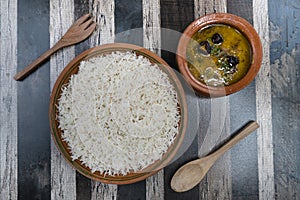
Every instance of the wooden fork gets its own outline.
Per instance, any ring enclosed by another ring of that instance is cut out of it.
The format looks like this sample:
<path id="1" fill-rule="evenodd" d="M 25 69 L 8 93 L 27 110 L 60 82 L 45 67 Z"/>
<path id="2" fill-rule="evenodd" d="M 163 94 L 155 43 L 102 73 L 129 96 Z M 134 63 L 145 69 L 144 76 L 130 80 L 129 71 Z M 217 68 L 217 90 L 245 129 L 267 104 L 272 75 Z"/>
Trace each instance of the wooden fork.
<path id="1" fill-rule="evenodd" d="M 60 49 L 64 47 L 72 45 L 80 42 L 84 40 L 89 36 L 90 36 L 95 29 L 96 28 L 96 24 L 90 14 L 86 14 L 73 23 L 73 24 L 57 43 L 51 48 L 34 61 L 29 65 L 15 75 L 14 78 L 16 81 L 22 80 L 25 78 L 35 70 L 36 70 L 43 61 L 48 58 L 54 53 Z"/>

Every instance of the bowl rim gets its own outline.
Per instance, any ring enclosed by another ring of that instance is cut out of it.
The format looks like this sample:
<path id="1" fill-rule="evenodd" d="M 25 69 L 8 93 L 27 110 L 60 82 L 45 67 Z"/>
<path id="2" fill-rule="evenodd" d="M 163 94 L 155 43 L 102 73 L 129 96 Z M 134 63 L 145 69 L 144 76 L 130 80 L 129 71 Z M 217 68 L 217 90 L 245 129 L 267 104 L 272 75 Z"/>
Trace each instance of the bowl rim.
<path id="1" fill-rule="evenodd" d="M 62 71 L 58 77 L 52 89 L 50 98 L 49 109 L 49 118 L 51 134 L 57 148 L 67 162 L 73 168 L 83 175 L 93 180 L 109 184 L 131 184 L 143 180 L 156 173 L 168 164 L 176 154 L 183 142 L 186 132 L 188 119 L 187 108 L 187 104 L 184 90 L 179 79 L 171 67 L 161 58 L 156 54 L 142 47 L 136 45 L 124 43 L 111 43 L 90 48 L 77 56 L 72 60 L 69 63 Z M 175 141 L 169 148 L 167 152 L 163 154 L 162 162 L 158 165 L 160 159 L 139 172 L 134 173 L 130 173 L 127 175 L 123 175 L 111 176 L 98 173 L 92 173 L 90 169 L 82 164 L 79 160 L 72 160 L 69 148 L 66 142 L 61 139 L 61 131 L 58 127 L 57 112 L 57 100 L 61 92 L 61 87 L 69 81 L 71 75 L 78 72 L 78 67 L 80 62 L 101 54 L 110 53 L 116 51 L 132 51 L 140 55 L 146 56 L 152 62 L 158 62 L 160 69 L 167 73 L 179 96 L 179 107 L 181 114 L 181 118 L 179 126 L 179 137 L 176 137 Z"/>
<path id="2" fill-rule="evenodd" d="M 253 26 L 246 20 L 238 16 L 232 14 L 226 13 L 215 13 L 206 15 L 200 17 L 187 26 L 180 38 L 177 49 L 176 58 L 179 70 L 197 92 L 205 96 L 212 97 L 218 97 L 228 95 L 236 92 L 242 89 L 251 83 L 254 79 L 256 75 L 259 71 L 262 61 L 262 53 L 263 55 L 262 45 L 259 36 Z M 228 25 L 235 28 L 239 31 L 245 36 L 248 41 L 250 45 L 252 56 L 252 60 L 249 69 L 245 75 L 237 82 L 227 86 L 219 87 L 209 86 L 197 80 L 191 73 L 188 67 L 186 60 L 186 51 L 187 45 L 193 35 L 199 30 L 205 27 L 214 24 L 221 24 Z"/>

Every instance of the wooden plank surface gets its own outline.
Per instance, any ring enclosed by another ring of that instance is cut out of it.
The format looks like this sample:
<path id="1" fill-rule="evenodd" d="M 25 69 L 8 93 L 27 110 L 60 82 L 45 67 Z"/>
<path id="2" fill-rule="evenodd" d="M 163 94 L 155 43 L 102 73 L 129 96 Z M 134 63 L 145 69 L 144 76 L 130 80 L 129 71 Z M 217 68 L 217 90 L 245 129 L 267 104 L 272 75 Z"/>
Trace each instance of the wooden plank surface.
<path id="1" fill-rule="evenodd" d="M 1 32 L 0 37 L 0 99 L 0 174 L 0 191 L 1 199 L 17 199 L 18 194 L 17 187 L 17 162 L 17 97 L 17 83 L 13 79 L 14 74 L 17 72 L 17 1 L 0 1 L 0 11 L 1 15 L 0 20 L 0 28 Z"/>
<path id="2" fill-rule="evenodd" d="M 91 179 L 88 178 L 84 176 L 78 172 L 76 172 L 76 199 L 81 200 L 86 200 L 84 199 L 90 200 L 92 195 L 93 188 Z M 92 8 L 89 3 L 89 0 L 77 0 L 75 1 L 74 2 L 74 18 L 77 19 L 84 15 L 88 13 L 92 14 L 91 10 Z M 89 38 L 75 46 L 75 56 L 79 55 L 81 53 L 86 50 L 90 48 L 90 41 L 91 39 Z"/>
<path id="3" fill-rule="evenodd" d="M 275 199 L 299 199 L 300 193 L 300 142 L 299 126 L 300 122 L 300 97 L 299 93 L 300 89 L 300 47 L 299 43 L 300 25 L 300 1 L 279 1 L 269 0 L 270 41 L 270 66 L 272 97 L 272 113 L 274 150 L 274 169 Z"/>
<path id="4" fill-rule="evenodd" d="M 143 46 L 143 34 L 142 36 L 143 19 L 142 0 L 115 0 L 115 13 L 114 11 L 115 19 L 115 42 L 128 43 L 134 44 L 139 46 Z M 117 200 L 129 199 L 136 200 L 141 199 L 145 199 L 146 195 L 146 180 L 132 184 L 126 185 L 119 185 L 117 191 Z"/>
<path id="5" fill-rule="evenodd" d="M 161 26 L 162 30 L 161 39 L 161 55 L 163 59 L 167 61 L 170 66 L 176 70 L 178 69 L 175 59 L 176 52 L 179 38 L 180 38 L 181 34 L 188 24 L 193 21 L 194 17 L 194 1 L 192 0 L 181 1 L 175 0 L 160 0 Z M 192 144 L 183 155 L 183 156 L 168 166 L 164 170 L 164 191 L 165 199 L 189 199 L 198 198 L 199 192 L 199 188 L 197 187 L 193 188 L 193 189 L 183 193 L 177 193 L 173 191 L 170 187 L 170 182 L 172 177 L 178 168 L 187 162 L 196 158 L 197 158 L 198 148 L 197 140 L 196 137 Z"/>
<path id="6" fill-rule="evenodd" d="M 205 99 L 199 99 L 200 102 L 205 104 L 210 107 L 210 111 L 209 126 L 206 133 L 199 132 L 198 139 L 198 143 L 199 149 L 198 151 L 199 157 L 205 156 L 222 143 L 230 134 L 230 108 L 229 97 L 223 97 L 221 98 L 216 98 L 210 99 L 210 103 Z M 212 168 L 205 177 L 202 181 L 199 186 L 200 190 L 199 199 L 231 199 L 231 175 L 230 152 L 227 152 Z M 203 1 L 195 0 L 195 6 L 194 10 L 195 14 L 195 18 L 208 14 L 212 13 L 221 12 L 223 13 L 227 11 L 227 6 L 225 1 Z"/>
<path id="7" fill-rule="evenodd" d="M 89 0 L 89 7 L 91 8 L 90 12 L 95 18 L 94 22 L 97 22 L 98 26 L 96 30 L 92 35 L 90 39 L 90 41 L 91 47 L 96 46 L 103 44 L 110 43 L 114 42 L 115 36 L 115 20 L 114 16 L 115 8 L 115 3 L 116 2 L 112 1 L 111 1 Z"/>
<path id="8" fill-rule="evenodd" d="M 55 200 L 64 199 L 68 199 L 72 200 L 76 198 L 76 171 L 72 168 L 69 165 L 58 150 L 52 139 L 51 140 L 51 199 Z M 68 29 L 74 21 L 74 2 L 70 0 L 66 1 L 58 1 L 54 0 L 50 2 L 50 46 L 53 46 L 62 36 Z M 51 90 L 58 76 L 63 69 L 75 56 L 75 50 L 74 46 L 70 46 L 61 50 L 51 57 L 50 64 L 50 88 Z"/>
<path id="9" fill-rule="evenodd" d="M 261 68 L 256 79 L 256 106 L 257 120 L 260 125 L 260 127 L 257 132 L 258 163 L 259 189 L 259 199 L 275 199 L 274 178 L 273 148 L 273 140 L 272 117 L 271 90 L 270 67 L 270 53 L 268 44 L 270 43 L 269 36 L 268 6 L 268 0 L 261 1 L 259 0 L 253 0 L 253 24 L 258 33 L 260 37 L 262 42 L 263 52 L 263 59 L 262 63 Z"/>
<path id="10" fill-rule="evenodd" d="M 247 199 L 259 199 L 258 184 L 258 173 L 257 141 L 256 132 L 254 132 L 245 139 L 235 146 L 231 151 L 231 165 L 232 187 L 232 199 L 243 199 L 247 197 Z M 256 112 L 254 112 L 256 109 L 256 95 L 255 82 L 252 82 L 245 88 L 241 91 L 230 96 L 230 122 L 231 132 L 233 132 L 239 128 L 243 124 L 250 120 L 256 120 Z M 252 0 L 231 0 L 227 2 L 227 12 L 237 15 L 245 19 L 250 23 L 253 24 L 253 4 Z"/>
<path id="11" fill-rule="evenodd" d="M 226 13 L 227 7 L 227 3 L 226 1 L 218 0 L 210 1 L 212 0 L 195 0 L 194 3 L 195 4 L 194 8 L 195 18 L 197 18 L 203 15 L 219 12 L 224 13 Z"/>
<path id="12" fill-rule="evenodd" d="M 35 0 L 21 1 L 0 1 L 1 22 L 0 51 L 0 136 L 0 199 L 81 199 L 85 200 L 108 199 L 214 199 L 300 199 L 300 137 L 299 133 L 300 106 L 299 85 L 300 48 L 299 44 L 300 24 L 300 0 L 230 0 L 226 1 L 216 0 L 157 0 L 153 1 L 139 0 L 66 0 Z M 49 100 L 49 92 L 62 68 L 75 56 L 88 48 L 110 42 L 126 42 L 144 46 L 161 55 L 173 68 L 177 69 L 175 54 L 179 37 L 188 24 L 198 17 L 212 12 L 229 12 L 242 17 L 254 25 L 260 36 L 264 50 L 263 65 L 255 81 L 241 91 L 228 97 L 213 99 L 198 96 L 194 98 L 199 109 L 199 119 L 198 135 L 183 156 L 154 176 L 135 184 L 118 186 L 95 182 L 74 171 L 64 160 L 54 145 L 50 136 L 47 117 Z M 171 190 L 169 183 L 174 172 L 183 164 L 200 156 L 204 156 L 216 148 L 244 123 L 251 119 L 256 119 L 261 125 L 257 132 L 249 136 L 221 158 L 197 187 L 185 193 L 177 193 Z M 14 82 L 12 78 L 15 72 L 23 68 L 57 41 L 74 20 L 87 12 L 93 13 L 98 26 L 93 36 L 75 47 L 67 48 L 52 56 L 50 64 L 47 62 L 21 83 Z"/>
<path id="13" fill-rule="evenodd" d="M 250 23 L 253 24 L 253 0 L 228 0 L 227 3 L 227 12 L 230 13 L 235 14 L 245 19 Z"/>
<path id="14" fill-rule="evenodd" d="M 98 26 L 96 30 L 92 35 L 90 39 L 90 46 L 92 47 L 114 42 L 115 34 L 115 20 L 114 16 L 115 6 L 114 1 L 106 1 L 93 0 L 89 1 L 90 12 L 95 18 L 95 22 L 97 22 Z M 117 185 L 111 185 L 100 183 L 101 182 L 92 181 L 91 188 L 91 199 L 93 200 L 102 199 L 106 200 L 111 199 L 117 199 Z"/>
<path id="15" fill-rule="evenodd" d="M 143 13 L 143 46 L 148 49 L 160 55 L 161 53 L 161 28 L 160 7 L 160 0 L 156 0 L 150 1 L 144 0 L 142 1 Z"/>
<path id="16" fill-rule="evenodd" d="M 18 99 L 17 107 L 18 111 L 18 162 L 18 199 L 50 199 L 50 137 L 48 113 L 49 99 L 49 62 L 46 62 L 37 70 L 24 80 L 18 83 L 17 93 Z M 17 46 L 18 72 L 29 64 L 49 48 L 49 1 L 27 0 L 29 1 L 17 1 L 18 8 L 17 21 L 18 25 L 17 40 L 18 44 Z M 10 65 L 9 60 L 6 65 Z"/>
<path id="17" fill-rule="evenodd" d="M 170 66 L 178 70 L 176 63 L 175 54 L 177 49 L 177 45 L 181 34 L 188 25 L 188 24 L 194 20 L 194 0 L 179 1 L 181 0 L 161 0 L 161 28 L 165 30 L 161 37 L 162 49 L 161 55 L 163 59 L 165 59 Z M 175 35 L 174 33 L 175 30 Z"/>
<path id="18" fill-rule="evenodd" d="M 115 2 L 115 14 L 114 12 L 115 18 L 115 42 L 118 42 L 129 43 L 141 46 L 143 45 L 143 37 L 142 33 L 143 21 L 142 4 L 142 0 L 114 0 Z"/>
<path id="19" fill-rule="evenodd" d="M 143 14 L 143 46 L 159 55 L 161 54 L 161 31 L 160 27 L 161 23 L 160 14 L 160 0 L 152 0 L 154 1 L 142 0 Z M 164 170 L 161 170 L 156 174 L 146 179 L 146 200 L 164 200 Z"/>

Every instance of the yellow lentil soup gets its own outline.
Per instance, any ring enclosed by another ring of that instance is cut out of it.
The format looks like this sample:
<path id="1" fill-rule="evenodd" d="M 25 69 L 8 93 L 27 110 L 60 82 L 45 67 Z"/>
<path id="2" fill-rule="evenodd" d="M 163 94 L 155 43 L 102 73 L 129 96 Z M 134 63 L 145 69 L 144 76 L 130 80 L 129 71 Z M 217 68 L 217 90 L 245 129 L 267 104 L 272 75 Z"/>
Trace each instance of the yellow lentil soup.
<path id="1" fill-rule="evenodd" d="M 215 24 L 204 27 L 194 34 L 187 47 L 186 55 L 190 72 L 197 80 L 211 86 L 221 86 L 233 84 L 241 79 L 247 72 L 251 64 L 252 56 L 250 46 L 247 39 L 236 29 L 230 26 L 221 24 Z"/>

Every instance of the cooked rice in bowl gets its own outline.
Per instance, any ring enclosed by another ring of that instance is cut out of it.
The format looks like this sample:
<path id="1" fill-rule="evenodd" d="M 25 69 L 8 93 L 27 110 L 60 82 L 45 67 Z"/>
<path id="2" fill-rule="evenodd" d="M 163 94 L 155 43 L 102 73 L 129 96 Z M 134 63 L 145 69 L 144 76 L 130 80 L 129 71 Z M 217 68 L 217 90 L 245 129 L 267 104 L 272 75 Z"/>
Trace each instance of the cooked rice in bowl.
<path id="1" fill-rule="evenodd" d="M 182 134 L 182 97 L 178 95 L 178 88 L 170 78 L 170 74 L 163 71 L 159 63 L 155 63 L 148 58 L 135 52 L 136 51 L 113 51 L 109 53 L 105 53 L 82 60 L 78 63 L 78 72 L 72 74 L 66 83 L 62 84 L 60 93 L 56 100 L 56 116 L 58 128 L 61 134 L 59 139 L 67 145 L 71 162 L 78 162 L 87 168 L 94 174 L 101 174 L 101 176 L 118 177 L 140 172 L 149 173 L 161 169 L 148 167 L 156 163 L 164 160 L 168 151 L 172 150 L 173 155 L 177 148 L 171 147 L 178 136 Z"/>

